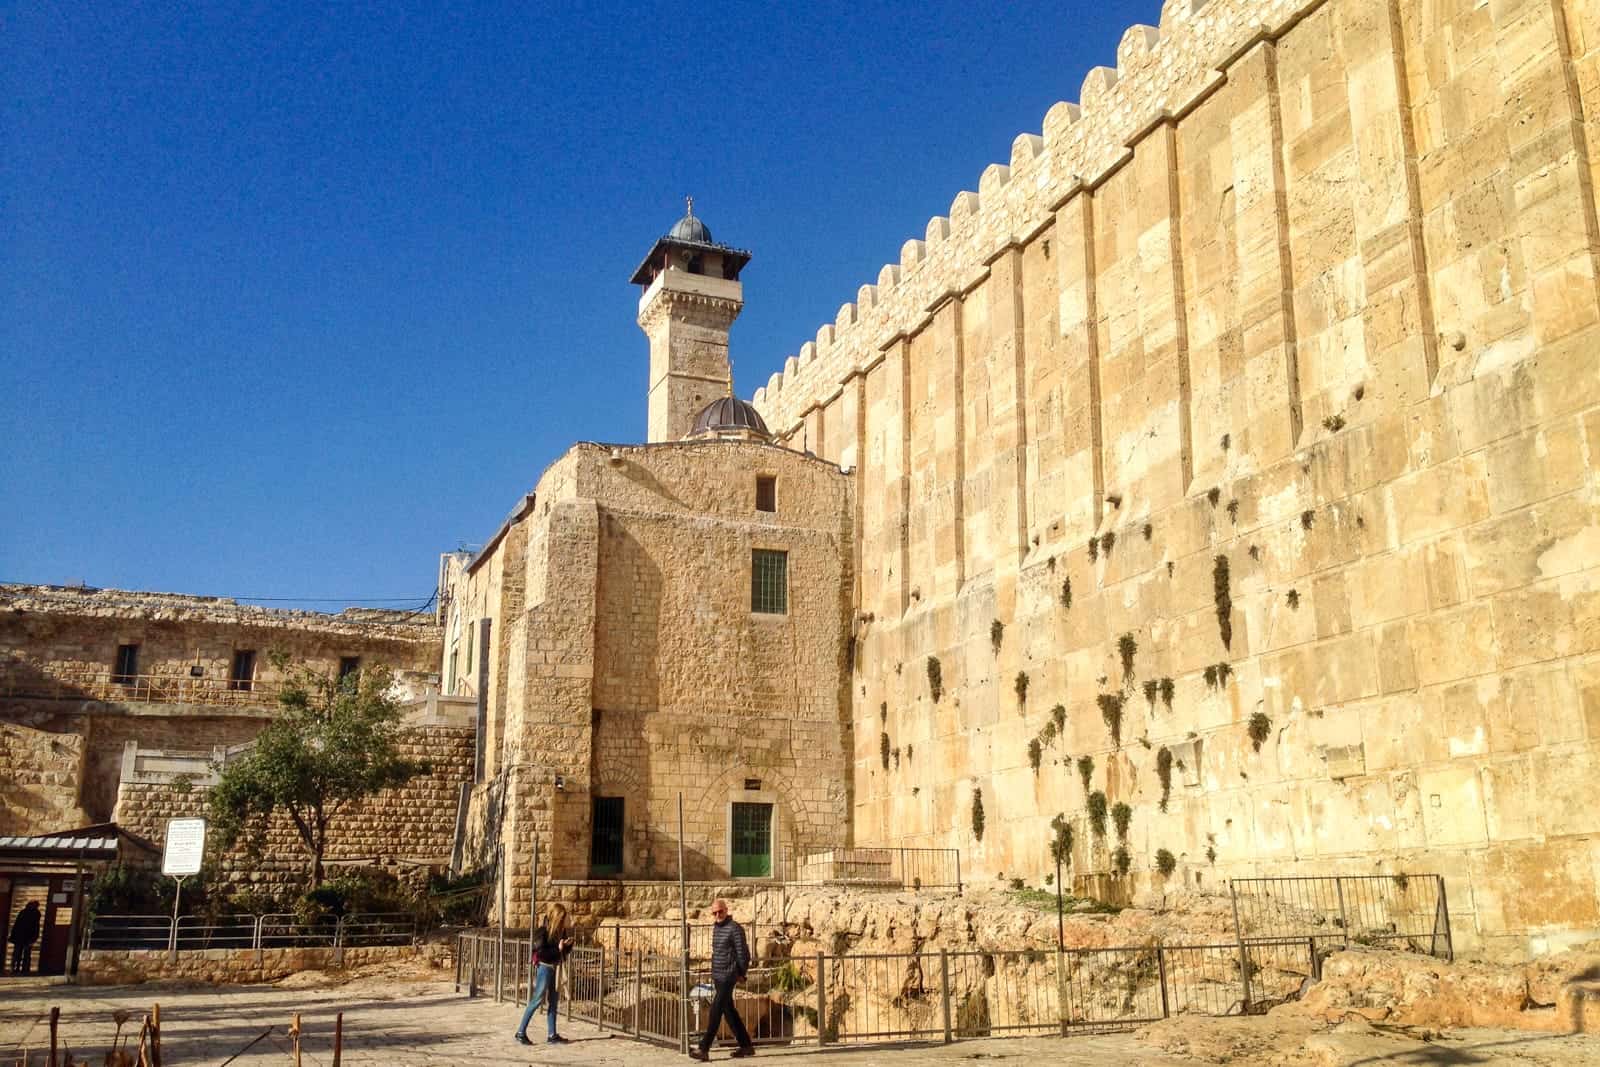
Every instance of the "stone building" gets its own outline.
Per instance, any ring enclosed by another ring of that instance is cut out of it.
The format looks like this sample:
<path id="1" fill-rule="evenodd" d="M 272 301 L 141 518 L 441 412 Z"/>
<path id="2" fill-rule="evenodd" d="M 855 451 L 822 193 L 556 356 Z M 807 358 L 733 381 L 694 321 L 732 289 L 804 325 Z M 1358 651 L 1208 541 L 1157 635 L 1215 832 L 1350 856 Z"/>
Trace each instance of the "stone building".
<path id="1" fill-rule="evenodd" d="M 690 214 L 657 243 L 633 278 L 644 288 L 638 321 L 650 339 L 649 438 L 644 445 L 577 444 L 553 464 L 480 553 L 444 557 L 442 573 L 446 692 L 477 701 L 481 757 L 468 832 L 479 848 L 505 843 L 513 888 L 512 918 L 524 915 L 534 839 L 545 844 L 540 879 L 661 878 L 678 874 L 678 797 L 686 817 L 684 871 L 689 878 L 772 875 L 802 852 L 847 843 L 850 817 L 848 667 L 853 507 L 848 475 L 836 465 L 774 444 L 755 409 L 732 396 L 726 333 L 743 300 L 737 276 L 749 255 L 715 243 L 703 222 Z"/>
<path id="2" fill-rule="evenodd" d="M 434 695 L 440 646 L 435 615 L 353 609 L 334 615 L 243 606 L 227 599 L 101 589 L 0 585 L 0 835 L 56 834 L 113 821 L 125 837 L 162 845 L 167 818 L 204 814 L 205 788 L 215 781 L 214 766 L 246 746 L 274 714 L 285 669 L 302 667 L 337 676 L 378 664 L 397 672 L 397 696 L 416 705 L 404 746 L 410 755 L 431 759 L 432 772 L 346 815 L 329 853 L 332 862 L 448 864 L 462 787 L 471 777 L 473 734 L 470 723 L 453 722 L 450 704 Z M 237 882 L 269 887 L 301 879 L 306 864 L 287 827 L 277 827 L 262 860 L 247 860 L 241 853 L 218 858 L 219 869 Z M 0 904 L 14 911 L 52 886 L 51 902 L 63 893 L 61 875 L 42 870 L 0 872 Z"/>

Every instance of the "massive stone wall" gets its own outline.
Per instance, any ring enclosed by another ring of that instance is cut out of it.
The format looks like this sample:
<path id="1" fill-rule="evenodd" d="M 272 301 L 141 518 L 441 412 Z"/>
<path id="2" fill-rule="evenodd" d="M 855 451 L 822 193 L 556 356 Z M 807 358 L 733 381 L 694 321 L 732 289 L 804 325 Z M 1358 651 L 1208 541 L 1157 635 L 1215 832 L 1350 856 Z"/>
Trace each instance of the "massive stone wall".
<path id="1" fill-rule="evenodd" d="M 1105 871 L 1119 842 L 1087 828 L 1086 792 L 1133 808 L 1127 845 L 1138 886 L 1170 884 L 1151 870 L 1158 849 L 1174 852 L 1185 885 L 1262 872 L 1436 870 L 1447 876 L 1461 945 L 1534 953 L 1600 933 L 1600 818 L 1589 797 L 1600 761 L 1600 522 L 1596 470 L 1600 445 L 1595 122 L 1600 120 L 1600 11 L 1591 0 L 1167 0 L 1158 27 L 1130 28 L 1111 67 L 1089 71 L 1077 105 L 1062 103 L 915 239 L 754 397 L 771 427 L 858 473 L 855 836 L 859 843 L 960 846 L 978 873 L 1036 878 L 1048 871 L 1049 820 L 1059 812 L 1077 823 L 1076 871 Z M 986 818 L 981 841 L 971 813 L 980 794 Z M 883 767 L 882 736 L 902 757 Z"/>

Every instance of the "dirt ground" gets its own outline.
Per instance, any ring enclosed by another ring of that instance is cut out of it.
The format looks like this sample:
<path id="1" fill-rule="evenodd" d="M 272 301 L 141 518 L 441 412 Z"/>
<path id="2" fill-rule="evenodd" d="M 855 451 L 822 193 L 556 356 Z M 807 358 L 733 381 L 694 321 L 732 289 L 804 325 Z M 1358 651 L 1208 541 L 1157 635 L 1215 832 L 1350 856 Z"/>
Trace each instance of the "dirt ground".
<path id="1" fill-rule="evenodd" d="M 76 1053 L 98 1065 L 111 1044 L 119 1009 L 133 1016 L 123 1033 L 137 1033 L 139 1017 L 156 1001 L 162 1009 L 165 1065 L 220 1064 L 253 1040 L 257 1043 L 232 1062 L 243 1067 L 290 1063 L 288 1025 L 294 1012 L 301 1015 L 305 1064 L 330 1064 L 334 1014 L 344 1012 L 344 1063 L 359 1065 L 587 1064 L 643 1067 L 678 1058 L 676 1052 L 610 1035 L 575 1021 L 562 1025 L 572 1045 L 521 1047 L 510 1040 L 519 1012 L 514 1005 L 460 995 L 435 970 L 385 967 L 333 976 L 307 972 L 273 985 L 234 987 L 154 984 L 108 988 L 85 988 L 27 980 L 0 985 L 0 1054 L 17 1057 L 25 1047 L 42 1063 L 51 1005 L 62 1007 L 61 1037 Z M 1278 1012 L 1263 1018 L 1234 1019 L 1178 1018 L 1135 1032 L 1065 1038 L 1017 1038 L 860 1048 L 762 1049 L 758 1058 L 841 1067 L 876 1064 L 916 1067 L 983 1061 L 1098 1067 L 1114 1062 L 1162 1067 L 1222 1063 L 1255 1067 L 1344 1067 L 1384 1063 L 1421 1065 L 1514 1064 L 1523 1067 L 1589 1067 L 1600 1062 L 1600 1035 L 1559 1035 L 1495 1029 L 1435 1030 L 1372 1024 L 1355 1016 L 1337 1024 Z"/>

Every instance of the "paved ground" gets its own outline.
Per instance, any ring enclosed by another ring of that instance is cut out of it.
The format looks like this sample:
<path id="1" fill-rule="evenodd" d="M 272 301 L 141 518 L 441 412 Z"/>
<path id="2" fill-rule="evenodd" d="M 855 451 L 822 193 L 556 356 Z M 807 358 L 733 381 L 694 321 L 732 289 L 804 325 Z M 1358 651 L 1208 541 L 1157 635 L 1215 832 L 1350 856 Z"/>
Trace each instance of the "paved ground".
<path id="1" fill-rule="evenodd" d="M 0 1057 L 48 1046 L 48 1013 L 52 1004 L 62 1008 L 61 1038 L 81 1056 L 99 1065 L 117 1029 L 112 1014 L 124 1008 L 136 1021 L 156 1000 L 162 1005 L 164 1065 L 220 1065 L 269 1028 L 271 1033 L 230 1063 L 245 1067 L 290 1064 L 287 1024 L 294 1011 L 302 1013 L 304 1063 L 330 1065 L 334 1013 L 344 1011 L 346 1065 L 573 1064 L 643 1067 L 681 1061 L 675 1052 L 607 1035 L 575 1021 L 562 1026 L 572 1045 L 520 1047 L 510 1040 L 519 1010 L 512 1005 L 457 995 L 448 981 L 366 977 L 341 986 L 296 988 L 280 986 L 218 987 L 155 985 L 88 989 L 29 980 L 0 982 Z M 1421 1039 L 1360 1026 L 1310 1034 L 1279 1029 L 1270 1019 L 1183 1020 L 1153 1043 L 1133 1034 L 998 1040 L 867 1048 L 763 1049 L 758 1057 L 787 1065 L 947 1067 L 976 1060 L 1075 1067 L 1191 1067 L 1200 1062 L 1263 1065 L 1456 1064 L 1579 1065 L 1600 1063 L 1600 1035 L 1569 1037 L 1510 1031 L 1469 1031 Z"/>
<path id="2" fill-rule="evenodd" d="M 571 1045 L 521 1047 L 510 1038 L 520 1013 L 513 1005 L 457 995 L 448 981 L 390 984 L 364 979 L 340 987 L 289 989 L 272 986 L 216 987 L 153 985 L 107 988 L 82 988 L 38 982 L 0 984 L 0 1057 L 48 1045 L 48 1011 L 53 1004 L 62 1007 L 61 1036 L 68 1045 L 98 1065 L 117 1030 L 112 1014 L 120 1008 L 133 1013 L 134 1023 L 123 1031 L 137 1034 L 138 1018 L 155 1002 L 161 1003 L 165 1066 L 219 1065 L 270 1026 L 271 1034 L 233 1062 L 238 1067 L 289 1064 L 287 1026 L 293 1012 L 301 1012 L 304 1063 L 330 1065 L 334 1013 L 344 1011 L 345 1065 L 573 1064 L 643 1067 L 681 1060 L 675 1052 L 609 1035 L 576 1021 L 562 1024 Z M 1039 1040 L 970 1041 L 947 1047 L 941 1045 L 805 1052 L 763 1048 L 759 1058 L 845 1067 L 888 1064 L 904 1067 L 954 1063 L 977 1058 L 1027 1063 L 1046 1057 L 1053 1063 L 1103 1067 L 1106 1054 L 1126 1055 L 1137 1046 L 1128 1034 L 1063 1042 Z M 1144 1055 L 1137 1062 L 1157 1064 L 1188 1062 Z"/>

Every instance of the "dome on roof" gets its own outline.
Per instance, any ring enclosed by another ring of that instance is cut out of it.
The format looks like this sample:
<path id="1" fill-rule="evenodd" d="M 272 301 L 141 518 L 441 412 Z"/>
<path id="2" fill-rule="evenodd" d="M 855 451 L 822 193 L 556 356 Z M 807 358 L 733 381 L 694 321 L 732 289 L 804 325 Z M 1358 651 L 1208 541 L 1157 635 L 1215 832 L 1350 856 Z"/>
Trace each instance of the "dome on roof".
<path id="1" fill-rule="evenodd" d="M 732 433 L 748 433 L 756 435 L 763 439 L 769 439 L 771 435 L 759 412 L 750 403 L 728 395 L 713 401 L 699 412 L 695 419 L 689 437 L 705 435 Z"/>
<path id="2" fill-rule="evenodd" d="M 706 244 L 713 243 L 712 235 L 701 219 L 693 216 L 692 211 L 678 221 L 669 232 L 668 236 L 678 240 L 689 241 Z"/>

